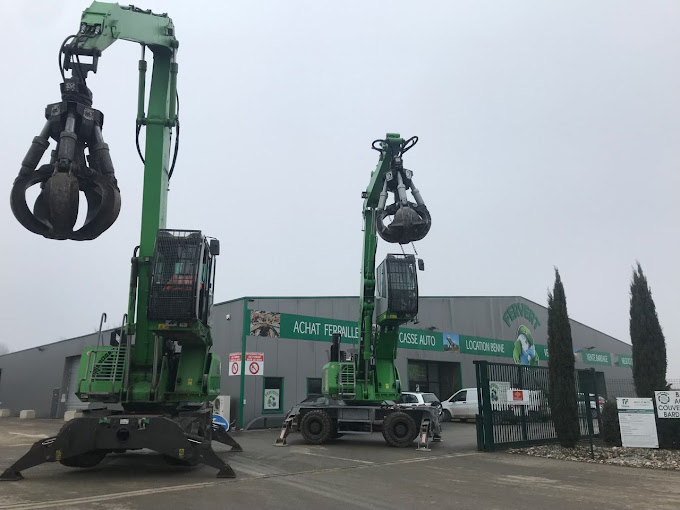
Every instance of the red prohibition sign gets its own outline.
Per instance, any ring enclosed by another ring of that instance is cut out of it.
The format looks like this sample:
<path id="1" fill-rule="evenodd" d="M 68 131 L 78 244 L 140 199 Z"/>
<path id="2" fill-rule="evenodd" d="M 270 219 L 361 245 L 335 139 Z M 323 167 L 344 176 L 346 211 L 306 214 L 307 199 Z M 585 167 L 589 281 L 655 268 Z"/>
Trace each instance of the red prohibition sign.
<path id="1" fill-rule="evenodd" d="M 236 374 L 238 371 L 238 362 L 233 362 L 231 366 L 231 370 L 232 374 Z"/>
<path id="2" fill-rule="evenodd" d="M 251 364 L 249 366 L 249 370 L 251 373 L 252 374 L 256 374 L 258 373 L 260 368 L 258 363 L 256 362 L 251 362 Z"/>

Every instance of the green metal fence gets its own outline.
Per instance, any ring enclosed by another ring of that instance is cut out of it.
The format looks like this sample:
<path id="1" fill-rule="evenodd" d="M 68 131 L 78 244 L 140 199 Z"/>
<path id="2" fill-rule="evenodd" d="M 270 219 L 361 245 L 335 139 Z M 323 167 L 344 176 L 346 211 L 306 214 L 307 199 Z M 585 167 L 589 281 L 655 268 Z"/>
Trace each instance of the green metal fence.
<path id="1" fill-rule="evenodd" d="M 549 373 L 547 367 L 535 367 L 511 364 L 493 363 L 486 361 L 475 361 L 478 397 L 477 433 L 478 447 L 479 451 L 490 451 L 502 448 L 543 444 L 557 441 L 549 403 Z M 581 434 L 582 439 L 592 438 L 599 435 L 601 420 L 600 412 L 603 401 L 598 382 L 602 375 L 592 370 L 576 370 L 577 401 Z M 526 390 L 523 396 L 528 397 L 522 405 L 515 405 L 512 390 Z"/>

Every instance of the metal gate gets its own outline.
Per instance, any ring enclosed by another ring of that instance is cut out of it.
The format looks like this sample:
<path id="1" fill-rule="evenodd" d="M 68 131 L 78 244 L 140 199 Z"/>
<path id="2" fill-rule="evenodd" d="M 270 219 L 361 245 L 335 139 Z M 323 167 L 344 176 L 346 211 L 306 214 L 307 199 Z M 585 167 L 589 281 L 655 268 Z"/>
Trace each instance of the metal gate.
<path id="1" fill-rule="evenodd" d="M 511 364 L 491 363 L 487 361 L 474 361 L 476 372 L 478 399 L 477 432 L 478 447 L 479 451 L 490 451 L 498 448 L 502 448 L 543 444 L 558 441 L 552 417 L 549 401 L 549 369 L 545 367 L 536 367 Z M 578 412 L 581 438 L 591 438 L 599 435 L 601 419 L 600 412 L 601 405 L 595 369 L 576 371 L 576 384 Z M 521 405 L 515 405 L 508 394 L 512 395 L 512 390 L 527 390 L 528 402 Z"/>
<path id="2" fill-rule="evenodd" d="M 78 381 L 78 373 L 80 360 L 80 356 L 75 356 L 67 358 L 67 370 L 68 378 L 67 387 L 68 389 L 65 404 L 65 411 L 84 409 L 88 407 L 89 403 L 80 401 L 75 393 Z"/>

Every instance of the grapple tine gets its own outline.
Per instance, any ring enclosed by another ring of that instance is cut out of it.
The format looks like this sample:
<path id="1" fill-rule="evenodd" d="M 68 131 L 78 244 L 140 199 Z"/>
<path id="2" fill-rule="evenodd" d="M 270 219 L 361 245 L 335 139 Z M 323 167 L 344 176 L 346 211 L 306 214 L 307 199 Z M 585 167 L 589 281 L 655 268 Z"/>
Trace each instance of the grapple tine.
<path id="1" fill-rule="evenodd" d="M 45 183 L 41 195 L 46 207 L 46 212 L 50 215 L 46 218 L 39 218 L 44 221 L 47 220 L 50 224 L 54 234 L 57 238 L 68 239 L 77 220 L 79 200 L 79 187 L 78 180 L 73 174 L 62 172 L 55 172 Z"/>
<path id="2" fill-rule="evenodd" d="M 88 212 L 85 223 L 79 230 L 75 231 L 71 234 L 70 239 L 77 240 L 88 240 L 95 239 L 110 227 L 114 223 L 118 216 L 120 211 L 121 203 L 120 193 L 118 188 L 113 182 L 107 182 L 107 177 L 97 176 L 91 180 L 91 186 L 87 187 L 84 191 L 88 204 Z"/>
<path id="3" fill-rule="evenodd" d="M 45 182 L 52 173 L 52 169 L 51 165 L 43 165 L 36 171 L 21 175 L 16 178 L 13 185 L 10 196 L 10 205 L 13 213 L 17 220 L 28 230 L 34 233 L 48 237 L 51 229 L 50 225 L 32 213 L 27 204 L 26 199 L 26 190 L 35 184 Z M 42 200 L 36 206 L 41 214 L 46 206 Z"/>

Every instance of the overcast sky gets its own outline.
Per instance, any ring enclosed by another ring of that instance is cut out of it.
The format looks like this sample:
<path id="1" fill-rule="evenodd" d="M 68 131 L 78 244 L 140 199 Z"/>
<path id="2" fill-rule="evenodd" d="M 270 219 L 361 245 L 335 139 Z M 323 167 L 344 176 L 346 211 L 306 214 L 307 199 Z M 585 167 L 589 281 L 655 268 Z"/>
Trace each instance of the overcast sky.
<path id="1" fill-rule="evenodd" d="M 389 132 L 420 136 L 420 144 L 404 158 L 433 216 L 433 230 L 417 247 L 427 266 L 420 280 L 421 295 L 520 295 L 544 305 L 556 265 L 562 274 L 570 317 L 629 343 L 629 284 L 634 263 L 639 259 L 648 277 L 668 346 L 669 377 L 680 378 L 679 250 L 680 244 L 680 2 L 590 1 L 294 2 L 166 2 L 146 0 L 142 7 L 171 14 L 177 30 L 182 134 L 178 164 L 170 186 L 168 227 L 200 229 L 222 241 L 217 278 L 217 302 L 248 295 L 358 295 L 361 248 L 361 195 L 378 158 L 369 143 Z M 4 197 L 0 319 L 2 341 L 14 351 L 94 331 L 104 310 L 112 327 L 126 310 L 130 255 L 139 238 L 142 173 L 134 142 L 139 45 L 120 41 L 106 51 L 89 83 L 94 95 L 94 106 L 105 113 L 104 136 L 110 147 L 124 203 L 118 221 L 95 242 L 49 241 L 24 230 L 9 210 L 9 192 L 25 152 L 43 124 L 44 105 L 60 100 L 57 51 L 63 38 L 77 30 L 81 12 L 90 1 L 2 2 L 4 24 L 0 35 L 5 79 L 0 81 L 4 110 L 0 130 L 4 168 L 0 197 Z M 395 248 L 382 244 L 379 256 Z"/>

